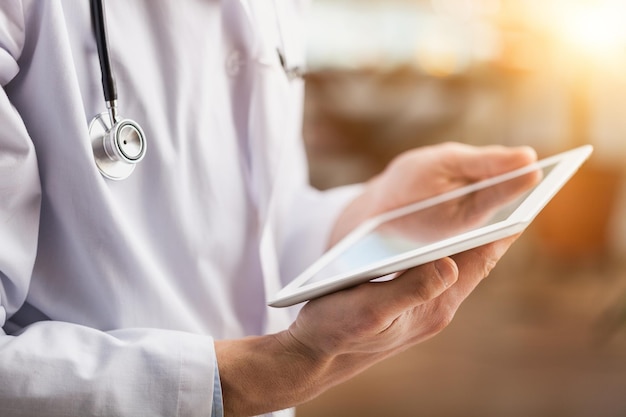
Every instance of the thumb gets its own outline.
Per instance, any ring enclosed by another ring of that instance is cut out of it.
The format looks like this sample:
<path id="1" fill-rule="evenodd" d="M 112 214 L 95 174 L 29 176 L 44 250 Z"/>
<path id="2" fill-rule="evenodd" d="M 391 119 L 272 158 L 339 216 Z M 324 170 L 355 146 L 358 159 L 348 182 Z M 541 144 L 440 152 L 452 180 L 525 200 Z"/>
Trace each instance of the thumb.
<path id="1" fill-rule="evenodd" d="M 400 273 L 393 280 L 372 283 L 380 287 L 377 291 L 381 302 L 391 314 L 398 315 L 417 306 L 425 303 L 439 296 L 457 281 L 459 272 L 455 261 L 450 258 L 444 258 L 413 268 Z"/>

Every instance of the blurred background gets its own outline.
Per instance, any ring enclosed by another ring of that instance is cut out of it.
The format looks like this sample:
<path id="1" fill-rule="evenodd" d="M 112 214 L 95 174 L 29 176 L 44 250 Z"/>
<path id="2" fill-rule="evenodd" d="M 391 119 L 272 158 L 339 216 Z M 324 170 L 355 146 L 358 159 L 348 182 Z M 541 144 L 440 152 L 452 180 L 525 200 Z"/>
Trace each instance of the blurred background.
<path id="1" fill-rule="evenodd" d="M 313 184 L 321 189 L 364 180 L 379 172 L 393 156 L 407 149 L 447 141 L 475 144 L 532 145 L 542 157 L 590 142 L 596 148 L 593 157 L 545 209 L 487 279 L 463 305 L 452 325 L 437 337 L 377 366 L 298 409 L 298 417 L 343 416 L 513 417 L 518 416 L 551 417 L 626 416 L 626 0 L 314 0 L 306 30 L 308 45 L 304 134 Z"/>

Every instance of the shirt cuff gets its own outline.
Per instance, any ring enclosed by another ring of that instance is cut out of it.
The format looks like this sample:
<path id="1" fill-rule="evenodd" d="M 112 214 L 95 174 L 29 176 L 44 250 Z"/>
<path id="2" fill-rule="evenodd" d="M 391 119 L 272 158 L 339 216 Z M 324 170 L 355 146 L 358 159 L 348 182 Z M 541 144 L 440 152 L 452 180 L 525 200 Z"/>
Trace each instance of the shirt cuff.
<path id="1" fill-rule="evenodd" d="M 222 393 L 221 384 L 218 365 L 216 360 L 215 367 L 214 376 L 213 395 L 212 408 L 211 413 L 211 417 L 224 417 L 223 400 Z"/>

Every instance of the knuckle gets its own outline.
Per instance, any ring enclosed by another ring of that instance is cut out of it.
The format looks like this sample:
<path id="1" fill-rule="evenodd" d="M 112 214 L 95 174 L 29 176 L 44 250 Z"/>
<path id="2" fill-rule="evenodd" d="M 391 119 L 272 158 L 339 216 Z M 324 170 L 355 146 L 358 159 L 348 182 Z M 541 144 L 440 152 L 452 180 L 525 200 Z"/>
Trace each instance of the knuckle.
<path id="1" fill-rule="evenodd" d="M 421 280 L 416 280 L 414 287 L 413 285 L 412 297 L 416 303 L 421 303 L 430 300 L 433 296 L 433 288 L 432 290 L 433 285 L 431 284 L 433 280 L 427 279 L 423 279 Z"/>
<path id="2" fill-rule="evenodd" d="M 438 317 L 437 326 L 437 330 L 440 331 L 444 329 L 450 325 L 454 318 L 455 314 L 455 310 L 451 307 L 447 305 L 443 307 L 440 307 Z"/>
<path id="3" fill-rule="evenodd" d="M 495 267 L 497 263 L 497 259 L 490 258 L 486 258 L 484 262 L 483 269 L 483 278 L 486 278 L 491 272 Z"/>
<path id="4" fill-rule="evenodd" d="M 455 313 L 455 309 L 448 305 L 438 304 L 434 309 L 431 315 L 430 314 L 431 319 L 427 328 L 427 332 L 432 335 L 437 334 L 442 331 L 450 325 L 454 317 Z"/>
<path id="5" fill-rule="evenodd" d="M 354 330 L 359 333 L 366 331 L 371 327 L 376 327 L 381 321 L 381 315 L 378 310 L 378 309 L 373 306 L 366 306 L 361 310 L 359 315 L 361 319 L 357 323 Z"/>
<path id="6" fill-rule="evenodd" d="M 446 278 L 442 276 L 440 271 L 432 264 L 431 265 L 432 270 L 429 270 L 428 273 L 420 276 L 415 279 L 412 288 L 412 296 L 415 303 L 422 303 L 431 300 L 440 294 Z"/>
<path id="7" fill-rule="evenodd" d="M 349 321 L 350 327 L 346 330 L 351 334 L 355 336 L 362 336 L 378 332 L 389 325 L 387 322 L 388 318 L 377 304 L 374 303 L 365 305 L 358 310 L 356 317 L 352 320 Z"/>
<path id="8" fill-rule="evenodd" d="M 487 277 L 496 266 L 501 256 L 501 251 L 498 247 L 498 242 L 497 242 L 478 248 L 475 250 L 471 250 L 465 253 L 466 258 L 464 262 L 469 268 L 468 271 L 477 279 L 483 279 Z"/>

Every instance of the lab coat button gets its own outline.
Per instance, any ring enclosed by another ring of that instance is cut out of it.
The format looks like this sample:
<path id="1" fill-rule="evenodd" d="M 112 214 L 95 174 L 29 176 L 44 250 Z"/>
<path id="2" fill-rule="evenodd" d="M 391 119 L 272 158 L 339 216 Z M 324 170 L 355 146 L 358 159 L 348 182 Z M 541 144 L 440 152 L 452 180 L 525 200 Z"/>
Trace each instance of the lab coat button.
<path id="1" fill-rule="evenodd" d="M 236 76 L 239 72 L 241 68 L 242 64 L 242 58 L 240 52 L 236 50 L 230 52 L 226 58 L 225 66 L 226 68 L 226 73 L 230 76 Z"/>

